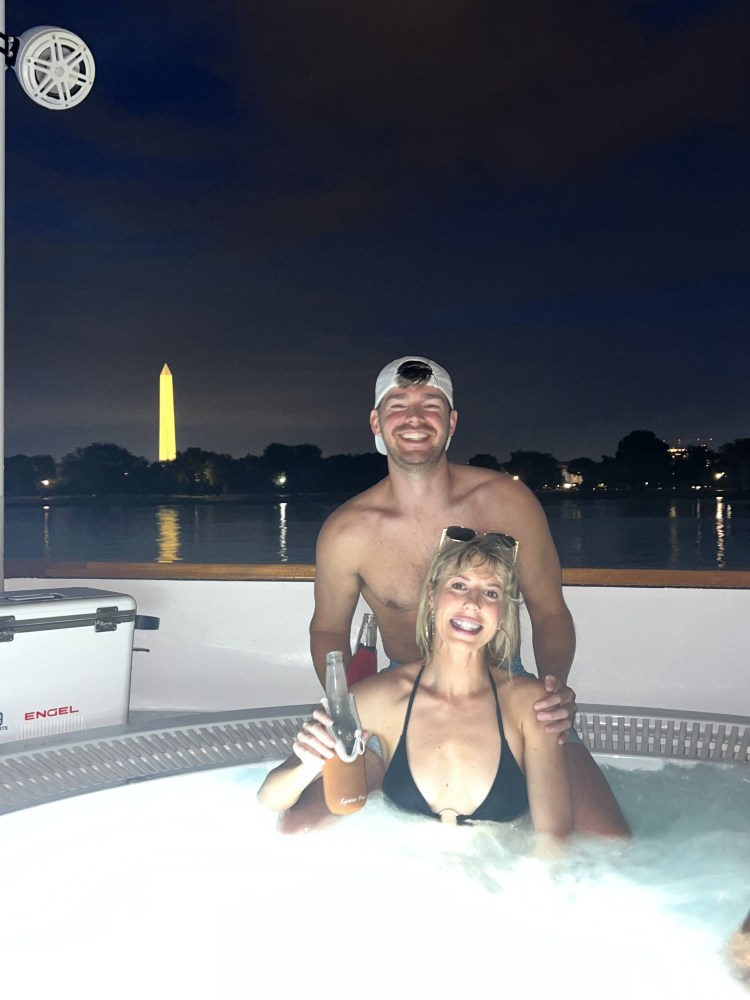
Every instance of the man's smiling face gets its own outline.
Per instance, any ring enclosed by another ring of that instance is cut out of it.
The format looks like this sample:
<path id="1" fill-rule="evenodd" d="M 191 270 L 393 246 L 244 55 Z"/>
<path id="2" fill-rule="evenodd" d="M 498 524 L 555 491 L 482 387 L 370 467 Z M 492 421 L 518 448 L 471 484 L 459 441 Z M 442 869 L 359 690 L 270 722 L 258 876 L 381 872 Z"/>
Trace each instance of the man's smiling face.
<path id="1" fill-rule="evenodd" d="M 457 413 L 451 409 L 444 394 L 434 386 L 424 385 L 412 385 L 404 387 L 395 387 L 387 393 L 377 408 L 371 412 L 370 422 L 373 433 L 382 435 L 389 457 L 398 464 L 409 467 L 436 464 L 445 451 L 446 444 L 455 427 Z"/>

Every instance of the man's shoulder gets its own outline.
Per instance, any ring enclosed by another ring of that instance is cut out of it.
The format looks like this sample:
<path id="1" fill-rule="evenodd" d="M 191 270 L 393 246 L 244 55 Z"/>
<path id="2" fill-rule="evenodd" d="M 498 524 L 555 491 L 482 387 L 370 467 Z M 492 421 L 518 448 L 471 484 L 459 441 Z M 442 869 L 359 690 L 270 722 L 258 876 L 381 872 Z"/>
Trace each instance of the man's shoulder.
<path id="1" fill-rule="evenodd" d="M 367 530 L 369 524 L 375 524 L 385 511 L 387 506 L 385 479 L 346 501 L 329 515 L 324 522 L 321 531 L 322 536 L 332 533 L 360 533 Z"/>
<path id="2" fill-rule="evenodd" d="M 451 463 L 449 467 L 454 488 L 460 494 L 471 494 L 475 497 L 495 502 L 499 500 L 505 504 L 523 506 L 537 503 L 533 493 L 524 483 L 505 472 L 478 467 Z"/>

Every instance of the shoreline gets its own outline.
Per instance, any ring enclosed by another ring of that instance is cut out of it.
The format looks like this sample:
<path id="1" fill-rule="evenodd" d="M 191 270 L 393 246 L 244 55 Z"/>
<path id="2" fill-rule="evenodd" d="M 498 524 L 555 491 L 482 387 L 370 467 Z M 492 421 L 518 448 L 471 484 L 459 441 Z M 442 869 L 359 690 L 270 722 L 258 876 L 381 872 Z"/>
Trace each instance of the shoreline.
<path id="1" fill-rule="evenodd" d="M 200 504 L 211 505 L 230 503 L 251 505 L 302 500 L 316 502 L 334 501 L 343 502 L 355 493 L 335 493 L 265 493 L 212 495 L 208 494 L 197 495 L 181 494 L 170 495 L 154 494 L 135 495 L 129 494 L 93 495 L 68 495 L 5 497 L 5 507 L 38 505 L 79 506 L 150 506 L 159 505 L 166 506 Z"/>
<path id="2" fill-rule="evenodd" d="M 148 506 L 240 504 L 254 505 L 272 502 L 289 502 L 299 501 L 328 503 L 333 502 L 342 503 L 356 495 L 356 491 L 300 492 L 209 494 L 82 494 L 63 494 L 28 496 L 4 496 L 5 507 L 23 507 L 36 505 L 79 506 Z M 670 488 L 649 490 L 601 490 L 597 491 L 551 490 L 533 491 L 541 502 L 548 501 L 627 499 L 641 500 L 658 499 L 700 499 L 750 500 L 750 490 Z"/>

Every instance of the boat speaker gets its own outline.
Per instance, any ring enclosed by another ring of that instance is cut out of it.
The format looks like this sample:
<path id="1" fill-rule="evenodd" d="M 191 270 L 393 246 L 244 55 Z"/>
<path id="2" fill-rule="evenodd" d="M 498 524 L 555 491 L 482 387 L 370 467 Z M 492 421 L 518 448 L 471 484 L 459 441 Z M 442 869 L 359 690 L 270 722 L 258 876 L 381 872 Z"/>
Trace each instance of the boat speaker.
<path id="1" fill-rule="evenodd" d="M 52 110 L 63 110 L 71 108 L 82 102 L 91 90 L 95 75 L 95 64 L 91 51 L 82 39 L 71 31 L 51 26 L 38 26 L 27 30 L 19 36 L 17 54 L 14 67 L 23 90 L 34 102 Z"/>

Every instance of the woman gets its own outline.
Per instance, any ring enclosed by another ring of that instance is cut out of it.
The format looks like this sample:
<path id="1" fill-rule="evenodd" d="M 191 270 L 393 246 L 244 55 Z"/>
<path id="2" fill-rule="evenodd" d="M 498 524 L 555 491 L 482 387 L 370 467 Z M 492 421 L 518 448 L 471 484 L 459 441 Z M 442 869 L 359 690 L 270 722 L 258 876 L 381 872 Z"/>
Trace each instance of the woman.
<path id="1" fill-rule="evenodd" d="M 532 708 L 545 693 L 542 683 L 531 677 L 513 677 L 510 668 L 519 648 L 519 591 L 513 539 L 475 532 L 469 542 L 445 538 L 431 565 L 420 598 L 416 635 L 424 660 L 369 677 L 352 688 L 363 728 L 378 737 L 383 759 L 382 789 L 400 807 L 448 822 L 507 821 L 530 811 L 535 831 L 565 837 L 572 830 L 572 810 L 562 750 L 555 734 L 547 734 Z M 269 774 L 258 794 L 260 803 L 280 812 L 293 806 L 334 754 L 327 713 L 318 708 L 296 736 L 291 757 Z"/>

